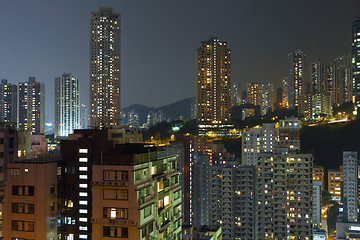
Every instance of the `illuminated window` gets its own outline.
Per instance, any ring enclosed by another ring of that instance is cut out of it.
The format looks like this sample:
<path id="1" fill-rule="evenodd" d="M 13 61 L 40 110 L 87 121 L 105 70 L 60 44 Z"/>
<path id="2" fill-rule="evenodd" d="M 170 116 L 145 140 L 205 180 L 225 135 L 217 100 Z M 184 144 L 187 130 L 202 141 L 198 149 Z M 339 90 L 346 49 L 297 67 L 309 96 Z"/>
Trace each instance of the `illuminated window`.
<path id="1" fill-rule="evenodd" d="M 115 219 L 116 217 L 116 209 L 115 208 L 111 208 L 110 213 L 110 217 L 111 219 Z"/>
<path id="2" fill-rule="evenodd" d="M 88 162 L 88 158 L 79 158 L 79 162 Z"/>
<path id="3" fill-rule="evenodd" d="M 87 214 L 88 212 L 88 210 L 86 209 L 79 209 L 79 213 L 83 214 Z"/>
<path id="4" fill-rule="evenodd" d="M 79 149 L 79 153 L 88 153 L 88 149 Z"/>
<path id="5" fill-rule="evenodd" d="M 86 192 L 79 192 L 79 196 L 82 197 L 87 197 L 88 195 L 88 193 Z"/>
<path id="6" fill-rule="evenodd" d="M 86 167 L 79 167 L 79 171 L 88 171 L 88 168 Z"/>

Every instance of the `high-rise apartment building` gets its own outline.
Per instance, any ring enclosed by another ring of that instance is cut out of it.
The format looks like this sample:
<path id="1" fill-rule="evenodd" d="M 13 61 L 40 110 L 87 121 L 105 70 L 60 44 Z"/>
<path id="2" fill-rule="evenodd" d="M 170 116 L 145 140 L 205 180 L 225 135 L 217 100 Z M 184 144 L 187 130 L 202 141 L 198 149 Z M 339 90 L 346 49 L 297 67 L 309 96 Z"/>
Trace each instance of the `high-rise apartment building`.
<path id="1" fill-rule="evenodd" d="M 343 201 L 342 199 L 344 209 L 343 214 L 343 218 L 345 222 L 357 222 L 358 216 L 358 165 L 357 152 L 349 152 L 345 151 L 343 154 Z"/>
<path id="2" fill-rule="evenodd" d="M 332 116 L 333 100 L 331 99 L 333 99 L 330 94 L 320 93 L 316 94 L 313 94 L 311 97 L 311 114 L 314 119 L 317 116 L 324 115 L 330 117 Z"/>
<path id="3" fill-rule="evenodd" d="M 217 125 L 228 124 L 231 119 L 231 52 L 226 42 L 221 42 L 218 37 L 213 37 L 206 41 L 202 41 L 199 49 L 197 49 L 197 74 L 196 78 L 197 84 L 197 120 L 199 125 Z"/>
<path id="4" fill-rule="evenodd" d="M 18 137 L 16 129 L 16 123 L 0 123 L 0 239 L 4 237 L 3 232 L 3 215 L 4 217 L 3 210 L 3 203 L 5 195 L 5 191 L 4 187 L 8 178 L 7 173 L 8 164 L 16 159 L 16 155 L 18 150 Z"/>
<path id="5" fill-rule="evenodd" d="M 221 225 L 223 234 L 222 239 L 226 240 L 241 239 L 256 239 L 257 217 L 256 209 L 257 210 L 256 198 L 255 196 L 257 191 L 256 187 L 257 183 L 256 178 L 256 171 L 254 166 L 243 166 L 235 164 L 221 164 L 219 165 L 213 165 L 210 167 L 209 180 L 209 202 L 210 206 L 209 211 L 209 225 Z"/>
<path id="6" fill-rule="evenodd" d="M 89 114 L 89 106 L 84 104 L 81 104 L 80 109 L 80 129 L 85 129 L 89 127 L 89 119 L 90 121 Z"/>
<path id="7" fill-rule="evenodd" d="M 58 166 L 58 174 L 62 176 L 59 180 L 59 186 L 63 186 L 59 192 L 59 206 L 61 213 L 61 218 L 66 220 L 67 224 L 60 224 L 57 231 L 63 233 L 59 238 L 63 240 L 74 239 L 101 239 L 114 238 L 141 239 L 180 239 L 182 222 L 182 203 L 181 198 L 182 194 L 177 167 L 178 159 L 175 150 L 167 148 L 148 147 L 143 144 L 116 144 L 122 141 L 123 135 L 119 129 L 89 129 L 85 130 L 77 130 L 65 140 L 61 141 L 62 158 Z"/>
<path id="8" fill-rule="evenodd" d="M 315 118 L 319 116 L 323 116 L 330 117 L 332 116 L 333 102 L 333 97 L 331 94 L 327 94 L 322 92 L 323 93 L 318 93 L 314 94 L 310 93 L 303 94 L 301 98 L 302 100 L 300 104 L 299 105 L 299 113 L 304 116 L 303 117 L 308 119 Z"/>
<path id="9" fill-rule="evenodd" d="M 298 112 L 306 119 L 310 119 L 312 116 L 312 94 L 310 93 L 305 93 L 307 94 L 302 94 L 300 104 L 299 102 Z"/>
<path id="10" fill-rule="evenodd" d="M 56 171 L 57 167 L 56 158 L 51 159 L 45 159 L 27 163 L 9 163 L 7 171 L 9 177 L 5 186 L 5 196 L 3 207 L 3 214 L 4 220 L 3 229 L 4 240 L 23 239 L 58 239 L 57 224 L 73 224 L 65 219 L 61 220 L 57 218 L 57 178 Z"/>
<path id="11" fill-rule="evenodd" d="M 264 115 L 268 113 L 271 108 L 271 107 L 273 103 L 271 100 L 271 91 L 268 89 L 263 85 L 261 86 L 260 95 L 260 106 L 261 114 Z"/>
<path id="12" fill-rule="evenodd" d="M 278 135 L 278 146 L 288 148 L 290 152 L 299 152 L 300 150 L 300 123 L 299 119 L 295 118 L 285 118 L 284 120 L 280 120 L 279 122 Z"/>
<path id="13" fill-rule="evenodd" d="M 19 82 L 19 123 L 18 128 L 22 131 L 29 131 L 36 134 L 41 133 L 45 134 L 45 87 L 43 83 L 37 82 L 35 81 L 35 77 L 29 77 L 29 82 Z"/>
<path id="14" fill-rule="evenodd" d="M 17 85 L 9 83 L 8 83 L 6 79 L 2 79 L 0 85 L 0 122 L 8 122 L 17 123 Z"/>
<path id="15" fill-rule="evenodd" d="M 306 93 L 307 83 L 306 75 L 307 73 L 305 55 L 302 49 L 295 51 L 288 54 L 288 94 L 289 106 L 294 107 L 298 107 L 300 103 L 302 94 Z"/>
<path id="16" fill-rule="evenodd" d="M 132 110 L 131 111 L 127 113 L 127 121 L 128 119 L 127 124 L 130 126 L 128 127 L 135 128 L 139 128 L 139 115 L 136 111 Z"/>
<path id="17" fill-rule="evenodd" d="M 327 66 L 324 63 L 324 62 L 319 59 L 313 62 L 312 61 L 311 70 L 311 93 L 315 94 L 322 93 L 328 93 L 327 88 L 328 90 L 328 86 L 326 74 L 326 70 Z"/>
<path id="18" fill-rule="evenodd" d="M 289 98 L 288 91 L 288 78 L 286 77 L 282 79 L 282 107 L 287 108 L 289 107 L 289 103 L 288 96 Z"/>
<path id="19" fill-rule="evenodd" d="M 313 234 L 312 211 L 312 196 L 313 192 L 312 173 L 312 169 L 313 159 L 311 154 L 305 154 L 263 153 L 258 156 L 256 169 L 258 169 L 257 180 L 257 189 L 255 197 L 257 201 L 257 211 L 258 215 L 257 220 L 258 226 L 257 239 L 312 239 Z"/>
<path id="20" fill-rule="evenodd" d="M 322 195 L 322 185 L 321 181 L 313 181 L 313 221 L 314 229 L 320 229 L 321 227 L 321 211 L 322 203 L 321 205 Z"/>
<path id="21" fill-rule="evenodd" d="M 78 78 L 72 76 L 72 74 L 64 74 L 60 77 L 55 78 L 55 129 L 54 134 L 55 138 L 60 137 L 67 137 L 68 135 L 73 133 L 74 129 L 80 129 L 80 83 Z"/>
<path id="22" fill-rule="evenodd" d="M 324 189 L 324 183 L 325 185 L 324 178 L 324 167 L 320 166 L 314 166 L 313 169 L 313 181 L 320 181 L 321 183 L 321 191 L 325 190 Z"/>
<path id="23" fill-rule="evenodd" d="M 360 111 L 360 13 L 358 13 L 358 14 L 353 22 L 352 29 L 352 56 L 353 84 L 353 95 L 355 98 L 355 110 Z"/>
<path id="24" fill-rule="evenodd" d="M 352 101 L 352 91 L 353 93 L 352 84 L 352 66 L 351 59 L 350 55 L 346 54 L 344 54 L 344 55 L 337 58 L 333 61 L 333 65 L 332 80 L 333 90 L 331 94 L 333 97 L 333 103 L 339 105 L 343 104 L 343 103 Z"/>
<path id="25" fill-rule="evenodd" d="M 260 88 L 259 83 L 256 83 L 251 82 L 247 83 L 247 102 L 254 105 L 260 105 Z"/>
<path id="26" fill-rule="evenodd" d="M 253 128 L 249 129 L 245 129 L 242 134 L 242 164 L 256 166 L 257 161 L 259 153 L 275 153 L 279 147 L 280 148 L 287 149 L 287 152 L 295 153 L 300 151 L 300 121 L 296 118 L 288 118 L 279 121 L 279 124 L 269 123 L 265 123 L 260 127 Z"/>
<path id="27" fill-rule="evenodd" d="M 242 145 L 242 161 L 243 165 L 249 165 L 256 166 L 256 162 L 258 157 L 258 154 L 264 152 L 273 152 L 277 144 L 277 130 L 273 123 L 264 123 L 261 128 L 257 128 L 247 129 L 243 132 Z"/>
<path id="28" fill-rule="evenodd" d="M 115 14 L 111 8 L 100 8 L 99 12 L 92 12 L 91 16 L 90 31 L 90 126 L 102 127 L 110 125 L 119 125 L 121 120 L 120 103 L 120 14 L 116 13 Z"/>
<path id="29" fill-rule="evenodd" d="M 234 84 L 231 91 L 231 96 L 232 106 L 238 106 L 242 104 L 241 93 L 242 95 L 241 86 L 238 84 Z"/>
<path id="30" fill-rule="evenodd" d="M 328 191 L 331 196 L 332 196 L 332 200 L 337 202 L 340 204 L 342 200 L 341 198 L 342 194 L 343 173 L 343 166 L 340 166 L 339 170 L 335 170 L 329 169 L 328 172 Z"/>

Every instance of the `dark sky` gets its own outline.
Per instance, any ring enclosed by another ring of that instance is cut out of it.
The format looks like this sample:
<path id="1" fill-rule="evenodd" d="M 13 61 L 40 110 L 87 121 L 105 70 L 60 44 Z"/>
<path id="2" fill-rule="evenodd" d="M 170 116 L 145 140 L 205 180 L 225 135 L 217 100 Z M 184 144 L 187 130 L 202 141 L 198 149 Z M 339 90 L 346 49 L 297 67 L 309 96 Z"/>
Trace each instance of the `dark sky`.
<path id="1" fill-rule="evenodd" d="M 195 96 L 195 51 L 202 41 L 208 40 L 209 36 L 218 36 L 221 41 L 226 41 L 232 52 L 232 82 L 244 85 L 249 81 L 279 84 L 282 77 L 287 75 L 287 52 L 301 47 L 310 58 L 321 58 L 328 61 L 351 51 L 351 24 L 358 11 L 360 0 L 305 0 L 301 1 L 277 0 L 248 1 L 236 0 L 123 0 L 1 0 L 0 7 L 0 78 L 7 78 L 12 84 L 27 80 L 29 76 L 35 76 L 38 81 L 46 83 L 46 118 L 52 122 L 54 113 L 54 78 L 65 72 L 81 78 L 81 102 L 87 104 L 89 100 L 89 24 L 91 11 L 97 11 L 99 7 L 111 7 L 122 15 L 121 89 L 122 107 L 137 103 L 149 106 L 160 106 L 189 97 Z"/>

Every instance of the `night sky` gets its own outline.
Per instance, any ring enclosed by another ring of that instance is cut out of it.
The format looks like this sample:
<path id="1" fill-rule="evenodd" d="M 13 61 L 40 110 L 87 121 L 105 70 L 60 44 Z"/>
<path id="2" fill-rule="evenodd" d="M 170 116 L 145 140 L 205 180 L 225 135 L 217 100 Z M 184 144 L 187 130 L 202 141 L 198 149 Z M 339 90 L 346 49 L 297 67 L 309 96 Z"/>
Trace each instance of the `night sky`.
<path id="1" fill-rule="evenodd" d="M 29 76 L 35 76 L 38 81 L 46 83 L 46 121 L 54 121 L 54 78 L 65 72 L 81 78 L 81 103 L 89 104 L 89 24 L 91 11 L 98 11 L 99 7 L 110 7 L 121 14 L 122 41 L 121 64 L 121 81 L 122 107 L 137 103 L 149 106 L 161 106 L 189 97 L 195 96 L 195 51 L 200 45 L 200 41 L 208 40 L 210 36 L 218 36 L 221 41 L 226 41 L 232 52 L 232 82 L 244 85 L 249 81 L 264 83 L 272 82 L 279 85 L 281 78 L 287 75 L 287 53 L 292 50 L 302 48 L 310 59 L 320 58 L 329 61 L 345 53 L 351 53 L 351 26 L 360 5 L 360 0 L 305 0 L 301 1 L 277 0 L 270 1 L 184 0 L 180 1 L 166 0 L 97 0 L 1 0 L 0 7 L 0 78 L 6 78 L 12 83 L 27 81 Z"/>

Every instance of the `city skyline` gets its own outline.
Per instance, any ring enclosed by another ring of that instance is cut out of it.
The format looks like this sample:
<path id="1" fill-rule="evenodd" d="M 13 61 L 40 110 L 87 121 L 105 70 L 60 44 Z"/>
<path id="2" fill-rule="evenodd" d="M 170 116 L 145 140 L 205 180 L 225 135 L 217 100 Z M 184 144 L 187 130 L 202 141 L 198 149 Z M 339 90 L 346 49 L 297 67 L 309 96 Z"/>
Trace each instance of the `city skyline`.
<path id="1" fill-rule="evenodd" d="M 49 239 L 70 240 L 120 238 L 135 239 L 190 240 L 194 239 L 225 240 L 241 239 L 270 240 L 274 239 L 311 240 L 360 239 L 360 159 L 360 46 L 360 4 L 359 0 L 349 0 L 345 3 L 336 0 L 256 2 L 226 1 L 184 1 L 180 2 L 135 0 L 130 2 L 85 0 L 56 2 L 13 0 L 0 15 L 0 25 L 3 29 L 0 80 L 0 157 L 0 239 Z"/>
<path id="2" fill-rule="evenodd" d="M 205 2 L 200 1 L 195 3 L 185 2 L 175 4 L 160 2 L 134 1 L 130 3 L 88 1 L 84 4 L 65 1 L 59 3 L 14 1 L 4 4 L 4 12 L 0 17 L 6 37 L 0 41 L 4 51 L 0 58 L 0 64 L 4 66 L 0 77 L 14 84 L 24 81 L 30 76 L 35 76 L 38 81 L 46 84 L 46 118 L 53 122 L 52 106 L 54 106 L 52 96 L 54 87 L 52 79 L 64 72 L 70 72 L 79 77 L 82 86 L 81 103 L 89 104 L 89 50 L 88 43 L 90 26 L 89 18 L 92 11 L 96 11 L 101 7 L 110 7 L 122 15 L 121 59 L 122 57 L 122 89 L 134 89 L 134 91 L 123 91 L 121 102 L 123 107 L 138 103 L 150 106 L 160 106 L 186 98 L 195 96 L 196 60 L 195 52 L 200 42 L 212 36 L 216 36 L 231 45 L 232 57 L 232 82 L 245 86 L 246 82 L 273 83 L 280 85 L 281 79 L 287 75 L 287 54 L 299 48 L 303 48 L 311 60 L 320 58 L 327 62 L 351 51 L 351 24 L 357 13 L 357 1 L 340 2 L 336 1 L 321 1 L 314 3 L 306 2 L 299 5 L 280 0 L 277 5 L 266 2 L 241 4 L 235 1 L 228 1 L 225 5 L 210 4 L 202 11 Z M 20 14 L 12 21 L 7 21 L 16 10 Z M 216 20 L 209 17 L 215 12 L 219 13 L 220 18 Z M 301 13 L 307 17 L 293 18 Z M 202 25 L 203 19 L 208 19 L 208 24 Z M 67 18 L 60 13 L 67 10 Z M 261 65 L 262 72 L 255 70 Z M 296 30 L 290 27 L 297 24 Z M 23 71 L 14 71 L 20 67 Z M 139 66 L 143 71 L 136 71 Z M 13 47 L 18 50 L 14 54 Z M 183 12 L 188 16 L 183 18 Z M 18 31 L 14 32 L 15 26 Z M 72 54 L 72 58 L 67 57 Z"/>

